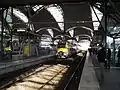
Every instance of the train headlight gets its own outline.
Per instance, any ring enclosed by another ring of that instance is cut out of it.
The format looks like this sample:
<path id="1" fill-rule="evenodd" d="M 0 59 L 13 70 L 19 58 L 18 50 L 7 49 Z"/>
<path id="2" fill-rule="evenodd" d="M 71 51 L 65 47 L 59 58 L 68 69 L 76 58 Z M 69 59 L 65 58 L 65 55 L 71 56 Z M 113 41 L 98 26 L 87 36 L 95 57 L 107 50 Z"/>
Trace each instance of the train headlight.
<path id="1" fill-rule="evenodd" d="M 59 51 L 57 54 L 57 55 L 62 56 L 64 55 L 64 52 L 63 51 Z"/>
<path id="2" fill-rule="evenodd" d="M 68 56 L 68 50 L 67 50 L 62 51 L 64 52 L 64 56 Z"/>

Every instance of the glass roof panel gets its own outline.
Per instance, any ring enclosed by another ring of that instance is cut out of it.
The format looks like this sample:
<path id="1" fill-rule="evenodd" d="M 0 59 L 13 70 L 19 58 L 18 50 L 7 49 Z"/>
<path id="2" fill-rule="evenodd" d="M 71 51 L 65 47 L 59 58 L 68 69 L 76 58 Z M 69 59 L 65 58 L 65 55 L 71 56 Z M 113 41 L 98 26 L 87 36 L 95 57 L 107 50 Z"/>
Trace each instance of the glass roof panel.
<path id="1" fill-rule="evenodd" d="M 47 29 L 47 30 L 52 37 L 54 37 L 54 35 L 52 29 Z"/>
<path id="2" fill-rule="evenodd" d="M 112 42 L 113 44 L 113 38 L 107 36 L 107 44 L 110 45 L 111 45 Z M 110 47 L 109 45 L 108 47 Z"/>
<path id="3" fill-rule="evenodd" d="M 74 35 L 74 30 L 70 30 L 69 32 L 72 38 Z"/>
<path id="4" fill-rule="evenodd" d="M 6 20 L 9 24 L 10 23 L 12 22 L 11 13 L 11 8 L 9 8 L 7 12 L 7 10 L 4 11 L 4 18 L 6 18 Z M 6 14 L 7 14 L 7 15 L 6 16 Z"/>
<path id="5" fill-rule="evenodd" d="M 79 41 L 79 36 L 76 36 L 76 40 Z"/>
<path id="6" fill-rule="evenodd" d="M 118 42 L 120 46 L 120 38 L 116 39 L 115 40 L 116 44 L 118 44 Z"/>
<path id="7" fill-rule="evenodd" d="M 40 45 L 42 47 L 50 47 L 48 48 L 52 47 L 49 45 L 52 44 L 52 37 L 51 39 L 49 35 L 42 35 Z"/>
<path id="8" fill-rule="evenodd" d="M 92 7 L 90 7 L 91 9 L 92 17 L 92 21 L 98 21 L 98 20 L 93 10 L 93 9 L 94 9 L 100 21 L 101 21 L 101 20 L 103 16 L 103 15 L 99 10 L 94 7 L 93 8 L 92 10 Z M 100 24 L 99 22 L 93 22 L 94 30 L 98 30 L 98 28 Z"/>
<path id="9" fill-rule="evenodd" d="M 26 23 L 28 22 L 28 20 L 27 16 L 20 11 L 20 10 L 13 8 L 13 14 L 21 20 Z"/>
<path id="10" fill-rule="evenodd" d="M 63 15 L 63 11 L 61 7 L 57 5 L 50 5 L 45 8 L 51 13 L 51 14 L 55 19 L 57 23 L 58 21 L 58 24 L 61 30 L 64 30 L 64 22 L 63 24 L 64 20 Z M 59 23 L 60 22 L 62 23 Z"/>
<path id="11" fill-rule="evenodd" d="M 118 33 L 120 29 L 119 25 L 118 27 L 114 27 L 113 31 L 114 29 L 114 33 Z"/>
<path id="12" fill-rule="evenodd" d="M 9 32 L 8 28 L 7 27 L 11 26 L 12 24 L 11 25 L 12 20 L 11 15 L 11 8 L 7 9 L 9 10 L 6 9 L 3 14 L 4 16 L 4 20 L 6 20 L 6 22 L 10 25 L 8 26 L 5 24 L 4 31 L 3 35 L 4 34 L 8 34 Z M 0 33 L 1 31 L 1 20 L 0 22 Z"/>
<path id="13" fill-rule="evenodd" d="M 109 34 L 113 35 L 112 36 L 112 37 L 116 37 L 119 36 L 120 30 L 120 26 L 111 27 L 113 26 L 110 27 L 108 28 L 112 30 L 109 30 Z"/>
<path id="14" fill-rule="evenodd" d="M 42 5 L 36 5 L 32 7 L 34 11 L 36 11 L 40 9 L 42 6 L 43 8 L 42 9 L 44 8 L 49 11 L 56 21 L 57 23 L 58 21 L 58 24 L 61 30 L 64 30 L 64 22 L 63 24 L 64 20 L 63 15 L 63 11 L 61 7 L 59 5 L 55 4 L 50 4 L 52 5 L 48 5 L 43 7 L 44 6 Z"/>
<path id="15" fill-rule="evenodd" d="M 109 18 L 108 19 L 108 25 L 107 26 L 108 34 L 112 34 L 117 33 L 118 30 L 116 30 L 120 28 L 118 27 L 120 26 L 116 25 L 116 23 L 113 19 Z"/>
<path id="16" fill-rule="evenodd" d="M 32 7 L 35 12 L 40 9 L 43 5 L 36 5 Z"/>
<path id="17" fill-rule="evenodd" d="M 97 2 L 96 5 L 100 8 L 101 7 L 101 3 Z"/>
<path id="18" fill-rule="evenodd" d="M 13 14 L 18 18 L 25 23 L 28 23 L 29 20 L 27 16 L 18 9 L 14 8 L 13 9 Z M 32 24 L 25 24 L 31 29 L 29 30 L 34 30 L 34 25 Z"/>

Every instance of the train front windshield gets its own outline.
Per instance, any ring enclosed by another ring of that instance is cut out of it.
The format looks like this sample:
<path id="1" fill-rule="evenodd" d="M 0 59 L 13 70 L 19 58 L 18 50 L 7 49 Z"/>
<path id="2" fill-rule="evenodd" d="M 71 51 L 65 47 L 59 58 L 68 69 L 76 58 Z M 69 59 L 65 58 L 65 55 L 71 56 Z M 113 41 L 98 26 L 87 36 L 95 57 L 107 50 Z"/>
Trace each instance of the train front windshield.
<path id="1" fill-rule="evenodd" d="M 58 43 L 57 48 L 65 48 L 66 44 L 67 43 Z"/>

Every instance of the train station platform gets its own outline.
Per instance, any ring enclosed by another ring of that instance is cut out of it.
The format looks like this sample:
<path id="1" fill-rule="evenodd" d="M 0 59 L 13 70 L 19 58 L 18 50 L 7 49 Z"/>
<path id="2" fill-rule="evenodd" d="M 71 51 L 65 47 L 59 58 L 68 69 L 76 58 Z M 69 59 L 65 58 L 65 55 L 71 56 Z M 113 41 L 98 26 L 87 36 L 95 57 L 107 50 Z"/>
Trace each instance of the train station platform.
<path id="1" fill-rule="evenodd" d="M 106 69 L 105 68 L 103 74 L 104 72 L 104 80 L 100 85 L 100 90 L 120 90 L 120 77 L 119 79 L 120 73 L 120 67 L 111 67 L 110 70 Z M 98 59 L 97 58 L 96 55 L 94 55 L 92 56 L 94 61 Z M 96 73 L 98 76 L 98 72 L 99 72 L 96 68 Z M 95 66 L 97 66 L 96 64 Z M 99 80 L 99 77 L 98 78 Z"/>
<path id="2" fill-rule="evenodd" d="M 10 60 L 12 61 L 8 60 L 7 60 L 3 62 L 4 61 L 0 62 L 0 75 L 10 72 L 21 69 L 31 66 L 44 62 L 48 60 L 50 60 L 56 55 L 52 53 L 51 54 L 39 56 L 38 57 L 34 57 L 23 59 L 18 60 L 20 59 L 17 60 Z"/>
<path id="3" fill-rule="evenodd" d="M 119 79 L 120 73 L 120 67 L 111 67 L 111 69 L 110 70 L 106 69 L 104 69 L 104 73 L 103 71 L 104 77 L 104 79 L 101 83 L 100 80 L 101 79 L 100 75 L 101 71 L 100 73 L 100 66 L 98 65 L 97 56 L 94 54 L 90 56 L 88 52 L 87 54 L 86 59 L 84 66 L 83 71 L 80 82 L 78 90 L 120 90 L 120 77 Z"/>
<path id="4" fill-rule="evenodd" d="M 94 67 L 92 63 L 92 59 L 89 53 L 90 52 L 87 52 L 86 59 L 83 70 L 80 82 L 78 90 L 100 90 L 99 82 L 98 82 L 95 72 Z"/>

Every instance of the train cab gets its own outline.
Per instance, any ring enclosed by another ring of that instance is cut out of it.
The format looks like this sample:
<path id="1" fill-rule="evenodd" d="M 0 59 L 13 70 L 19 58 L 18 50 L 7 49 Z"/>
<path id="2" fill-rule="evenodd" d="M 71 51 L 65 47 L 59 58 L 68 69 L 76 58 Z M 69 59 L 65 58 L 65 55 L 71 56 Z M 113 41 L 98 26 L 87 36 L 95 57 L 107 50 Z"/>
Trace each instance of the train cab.
<path id="1" fill-rule="evenodd" d="M 66 42 L 60 41 L 62 42 L 58 42 L 58 44 L 56 48 L 56 54 L 57 58 L 67 58 L 69 55 L 69 51 L 68 42 Z"/>

